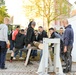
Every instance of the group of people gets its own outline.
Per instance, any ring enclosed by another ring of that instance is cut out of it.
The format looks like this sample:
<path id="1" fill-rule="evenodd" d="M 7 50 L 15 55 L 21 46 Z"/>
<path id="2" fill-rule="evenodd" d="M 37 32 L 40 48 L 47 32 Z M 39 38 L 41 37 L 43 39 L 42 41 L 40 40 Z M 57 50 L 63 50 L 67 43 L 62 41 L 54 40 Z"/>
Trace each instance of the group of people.
<path id="1" fill-rule="evenodd" d="M 34 41 L 41 42 L 43 41 L 43 37 L 48 37 L 47 34 L 47 33 L 44 29 L 43 31 L 43 27 L 41 26 L 38 27 L 38 30 L 34 30 L 34 28 L 36 24 L 34 21 L 31 21 L 28 26 L 27 30 L 21 29 L 21 31 L 19 26 L 16 27 L 16 31 L 15 29 L 14 31 L 10 33 L 9 37 L 10 41 L 10 49 L 14 50 L 13 51 L 11 55 L 10 61 L 11 63 L 13 59 L 15 59 L 17 58 L 15 58 L 18 53 L 19 51 L 20 53 L 20 59 L 24 59 L 22 57 L 22 52 L 23 50 L 26 54 L 27 55 L 28 50 L 25 49 L 28 47 L 33 46 L 33 43 Z M 34 57 L 37 56 L 37 50 L 32 50 L 31 53 L 32 58 L 36 58 Z M 27 63 L 30 63 L 30 59 L 29 62 Z M 41 53 L 41 55 L 42 55 L 42 54 Z M 26 57 L 25 56 L 25 58 L 26 58 Z M 14 58 L 13 58 L 13 57 L 14 57 Z"/>
<path id="2" fill-rule="evenodd" d="M 32 20 L 29 24 L 27 29 L 26 30 L 22 29 L 21 30 L 19 26 L 16 27 L 16 30 L 12 31 L 9 37 L 10 43 L 10 49 L 13 50 L 11 54 L 10 62 L 12 62 L 14 56 L 15 58 L 18 53 L 19 52 L 20 52 L 20 56 L 22 59 L 22 50 L 20 49 L 25 49 L 26 47 L 26 50 L 23 51 L 26 52 L 26 56 L 28 51 L 27 47 L 28 48 L 32 46 L 33 46 L 33 42 L 35 41 L 43 43 L 41 42 L 43 42 L 43 38 L 49 38 L 46 31 L 45 31 L 41 25 L 40 27 L 39 25 L 38 30 L 34 30 L 36 23 L 33 21 Z M 71 54 L 73 46 L 74 39 L 74 35 L 73 30 L 70 24 L 69 24 L 67 19 L 62 21 L 64 22 L 63 23 L 65 30 L 61 27 L 59 31 L 55 31 L 57 30 L 54 28 L 50 28 L 49 31 L 50 35 L 50 39 L 53 38 L 60 38 L 60 50 L 61 48 L 60 53 L 60 55 L 62 59 L 65 63 L 65 67 L 66 67 L 63 71 L 67 73 L 67 72 L 71 72 L 72 64 L 72 58 Z M 4 18 L 4 24 L 1 24 L 0 27 L 0 68 L 2 69 L 6 69 L 5 65 L 6 51 L 7 53 L 8 43 L 8 35 L 7 37 L 8 28 L 7 26 L 9 22 L 9 19 L 8 18 Z M 37 57 L 37 50 L 32 50 L 31 54 L 33 55 L 33 59 L 36 55 Z M 49 45 L 52 47 L 53 53 L 54 51 L 54 46 L 53 46 L 54 44 Z M 41 49 L 40 57 L 42 57 L 42 55 L 43 51 Z M 28 63 L 29 65 L 30 61 L 30 59 Z"/>
<path id="3" fill-rule="evenodd" d="M 64 61 L 65 65 L 62 66 L 65 66 L 65 69 L 63 69 L 64 74 L 65 73 L 71 72 L 72 66 L 72 58 L 71 54 L 73 47 L 74 37 L 74 33 L 72 28 L 67 19 L 65 20 L 63 20 L 63 25 L 65 29 L 64 33 L 63 30 L 63 28 L 60 28 L 60 32 L 58 34 L 57 30 L 56 32 L 54 28 L 51 28 L 49 29 L 51 36 L 50 38 L 60 38 L 60 56 L 63 61 Z M 54 47 L 52 47 L 53 53 L 54 51 Z M 52 43 L 51 46 L 53 45 Z"/>

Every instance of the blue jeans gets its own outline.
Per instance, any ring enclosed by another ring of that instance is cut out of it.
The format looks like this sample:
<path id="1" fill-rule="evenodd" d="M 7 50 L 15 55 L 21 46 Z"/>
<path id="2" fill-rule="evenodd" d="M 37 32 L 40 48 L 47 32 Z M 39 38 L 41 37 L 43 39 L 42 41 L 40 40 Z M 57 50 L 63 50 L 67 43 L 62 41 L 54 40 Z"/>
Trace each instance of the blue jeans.
<path id="1" fill-rule="evenodd" d="M 15 58 L 16 56 L 19 52 L 20 50 L 20 57 L 22 57 L 22 51 L 25 51 L 26 47 L 24 46 L 25 47 L 21 49 L 16 51 L 14 55 Z"/>
<path id="2" fill-rule="evenodd" d="M 37 50 L 33 50 L 32 49 L 31 54 L 33 57 L 37 56 Z"/>
<path id="3" fill-rule="evenodd" d="M 10 40 L 10 50 L 13 50 L 14 46 L 14 41 Z"/>
<path id="4" fill-rule="evenodd" d="M 17 54 L 18 56 L 19 51 L 16 51 L 14 55 L 15 58 Z M 22 57 L 22 51 L 20 51 L 20 57 Z"/>
<path id="5" fill-rule="evenodd" d="M 5 66 L 6 54 L 7 53 L 6 42 L 0 41 L 0 68 L 4 68 Z"/>

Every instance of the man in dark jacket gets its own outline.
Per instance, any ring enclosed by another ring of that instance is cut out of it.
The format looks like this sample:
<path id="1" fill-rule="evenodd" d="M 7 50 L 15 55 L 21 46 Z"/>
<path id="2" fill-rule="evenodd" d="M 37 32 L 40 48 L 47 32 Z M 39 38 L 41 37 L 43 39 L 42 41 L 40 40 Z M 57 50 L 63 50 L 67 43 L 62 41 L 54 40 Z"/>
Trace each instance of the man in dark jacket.
<path id="1" fill-rule="evenodd" d="M 25 38 L 26 38 L 24 34 L 24 30 L 23 29 L 21 30 L 20 31 L 17 35 L 15 41 L 15 49 L 13 50 L 14 52 L 11 56 L 10 61 L 11 63 L 14 55 L 14 53 L 20 52 L 18 51 L 23 48 L 24 48 L 25 42 Z"/>
<path id="2" fill-rule="evenodd" d="M 61 54 L 60 52 L 62 60 L 64 61 L 64 54 L 63 47 L 64 49 L 63 41 L 64 33 L 64 29 L 61 27 L 59 31 L 59 35 L 60 35 L 62 40 L 61 43 Z"/>
<path id="3" fill-rule="evenodd" d="M 38 30 L 36 30 L 34 31 L 35 35 L 35 41 L 39 42 L 40 41 L 39 36 Z M 33 59 L 34 58 L 35 58 L 36 55 L 37 57 L 37 50 L 32 50 L 31 54 Z"/>
<path id="4" fill-rule="evenodd" d="M 64 41 L 63 39 L 64 43 L 64 51 L 65 57 L 66 69 L 62 70 L 67 73 L 70 72 L 71 72 L 72 64 L 72 58 L 71 54 L 73 46 L 74 38 L 74 33 L 72 28 L 71 25 L 68 24 L 68 20 L 64 20 L 63 23 L 65 28 L 64 37 Z"/>
<path id="5" fill-rule="evenodd" d="M 42 26 L 39 26 L 38 29 L 40 33 L 39 32 L 39 37 L 40 41 L 43 41 L 43 38 L 47 38 L 48 36 L 47 37 L 47 33 L 45 30 L 44 31 Z"/>
<path id="6" fill-rule="evenodd" d="M 38 42 L 43 42 L 43 38 L 47 38 L 48 36 L 47 37 L 47 32 L 44 30 L 42 26 L 39 26 L 38 29 L 40 33 L 39 34 L 39 39 L 40 41 Z M 40 58 L 41 59 L 43 52 L 41 49 Z"/>
<path id="7" fill-rule="evenodd" d="M 39 42 L 40 40 L 38 30 L 36 30 L 34 31 L 35 35 L 35 41 Z"/>
<path id="8" fill-rule="evenodd" d="M 26 47 L 29 48 L 33 45 L 33 43 L 35 40 L 35 35 L 34 30 L 36 23 L 33 21 L 31 21 L 28 26 L 26 37 L 25 44 L 26 42 Z M 28 64 L 30 64 L 31 63 L 29 59 Z M 27 50 L 27 52 L 28 52 L 28 51 Z"/>
<path id="9" fill-rule="evenodd" d="M 49 30 L 50 34 L 50 38 L 53 38 L 51 39 L 56 38 L 60 38 L 60 49 L 62 48 L 62 39 L 60 35 L 55 31 L 54 32 L 54 28 L 50 28 Z M 52 48 L 53 54 L 54 52 L 54 50 L 53 43 L 50 45 Z M 62 51 L 60 50 L 60 54 Z"/>
<path id="10" fill-rule="evenodd" d="M 30 47 L 32 44 L 34 40 L 35 42 L 35 37 L 34 28 L 36 24 L 34 21 L 31 21 L 28 26 L 26 37 L 26 46 Z"/>

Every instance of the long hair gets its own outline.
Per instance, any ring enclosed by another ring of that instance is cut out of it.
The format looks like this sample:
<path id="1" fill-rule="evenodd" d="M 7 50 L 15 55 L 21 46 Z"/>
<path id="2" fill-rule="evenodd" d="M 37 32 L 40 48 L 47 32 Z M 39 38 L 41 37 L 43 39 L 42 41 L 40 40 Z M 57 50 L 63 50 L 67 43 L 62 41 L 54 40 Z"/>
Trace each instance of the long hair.
<path id="1" fill-rule="evenodd" d="M 30 21 L 29 25 L 28 23 L 28 28 L 32 26 L 31 25 L 33 21 Z"/>
<path id="2" fill-rule="evenodd" d="M 30 25 L 34 25 L 35 27 L 36 23 L 34 21 L 30 21 L 29 25 L 27 26 L 30 27 L 32 26 Z"/>

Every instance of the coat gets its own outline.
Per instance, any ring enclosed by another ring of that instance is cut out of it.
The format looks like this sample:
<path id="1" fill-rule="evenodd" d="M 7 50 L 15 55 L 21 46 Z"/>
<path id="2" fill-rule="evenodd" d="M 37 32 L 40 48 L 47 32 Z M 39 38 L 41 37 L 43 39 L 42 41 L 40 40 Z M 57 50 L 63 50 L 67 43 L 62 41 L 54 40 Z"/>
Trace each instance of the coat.
<path id="1" fill-rule="evenodd" d="M 19 49 L 24 48 L 25 42 L 24 43 L 25 37 L 25 35 L 20 33 L 18 33 L 15 40 L 15 48 Z"/>
<path id="2" fill-rule="evenodd" d="M 34 29 L 32 27 L 28 27 L 26 35 L 26 41 L 25 39 L 26 45 L 27 47 L 28 44 L 32 44 L 33 42 L 34 40 L 35 42 L 35 36 Z"/>
<path id="3" fill-rule="evenodd" d="M 43 41 L 43 38 L 47 38 L 48 36 L 47 37 L 47 32 L 43 30 L 42 33 L 39 34 L 39 37 L 40 41 Z"/>
<path id="4" fill-rule="evenodd" d="M 64 46 L 73 46 L 74 38 L 74 33 L 72 28 L 71 25 L 69 25 L 65 28 L 64 37 L 63 42 L 64 40 Z"/>

